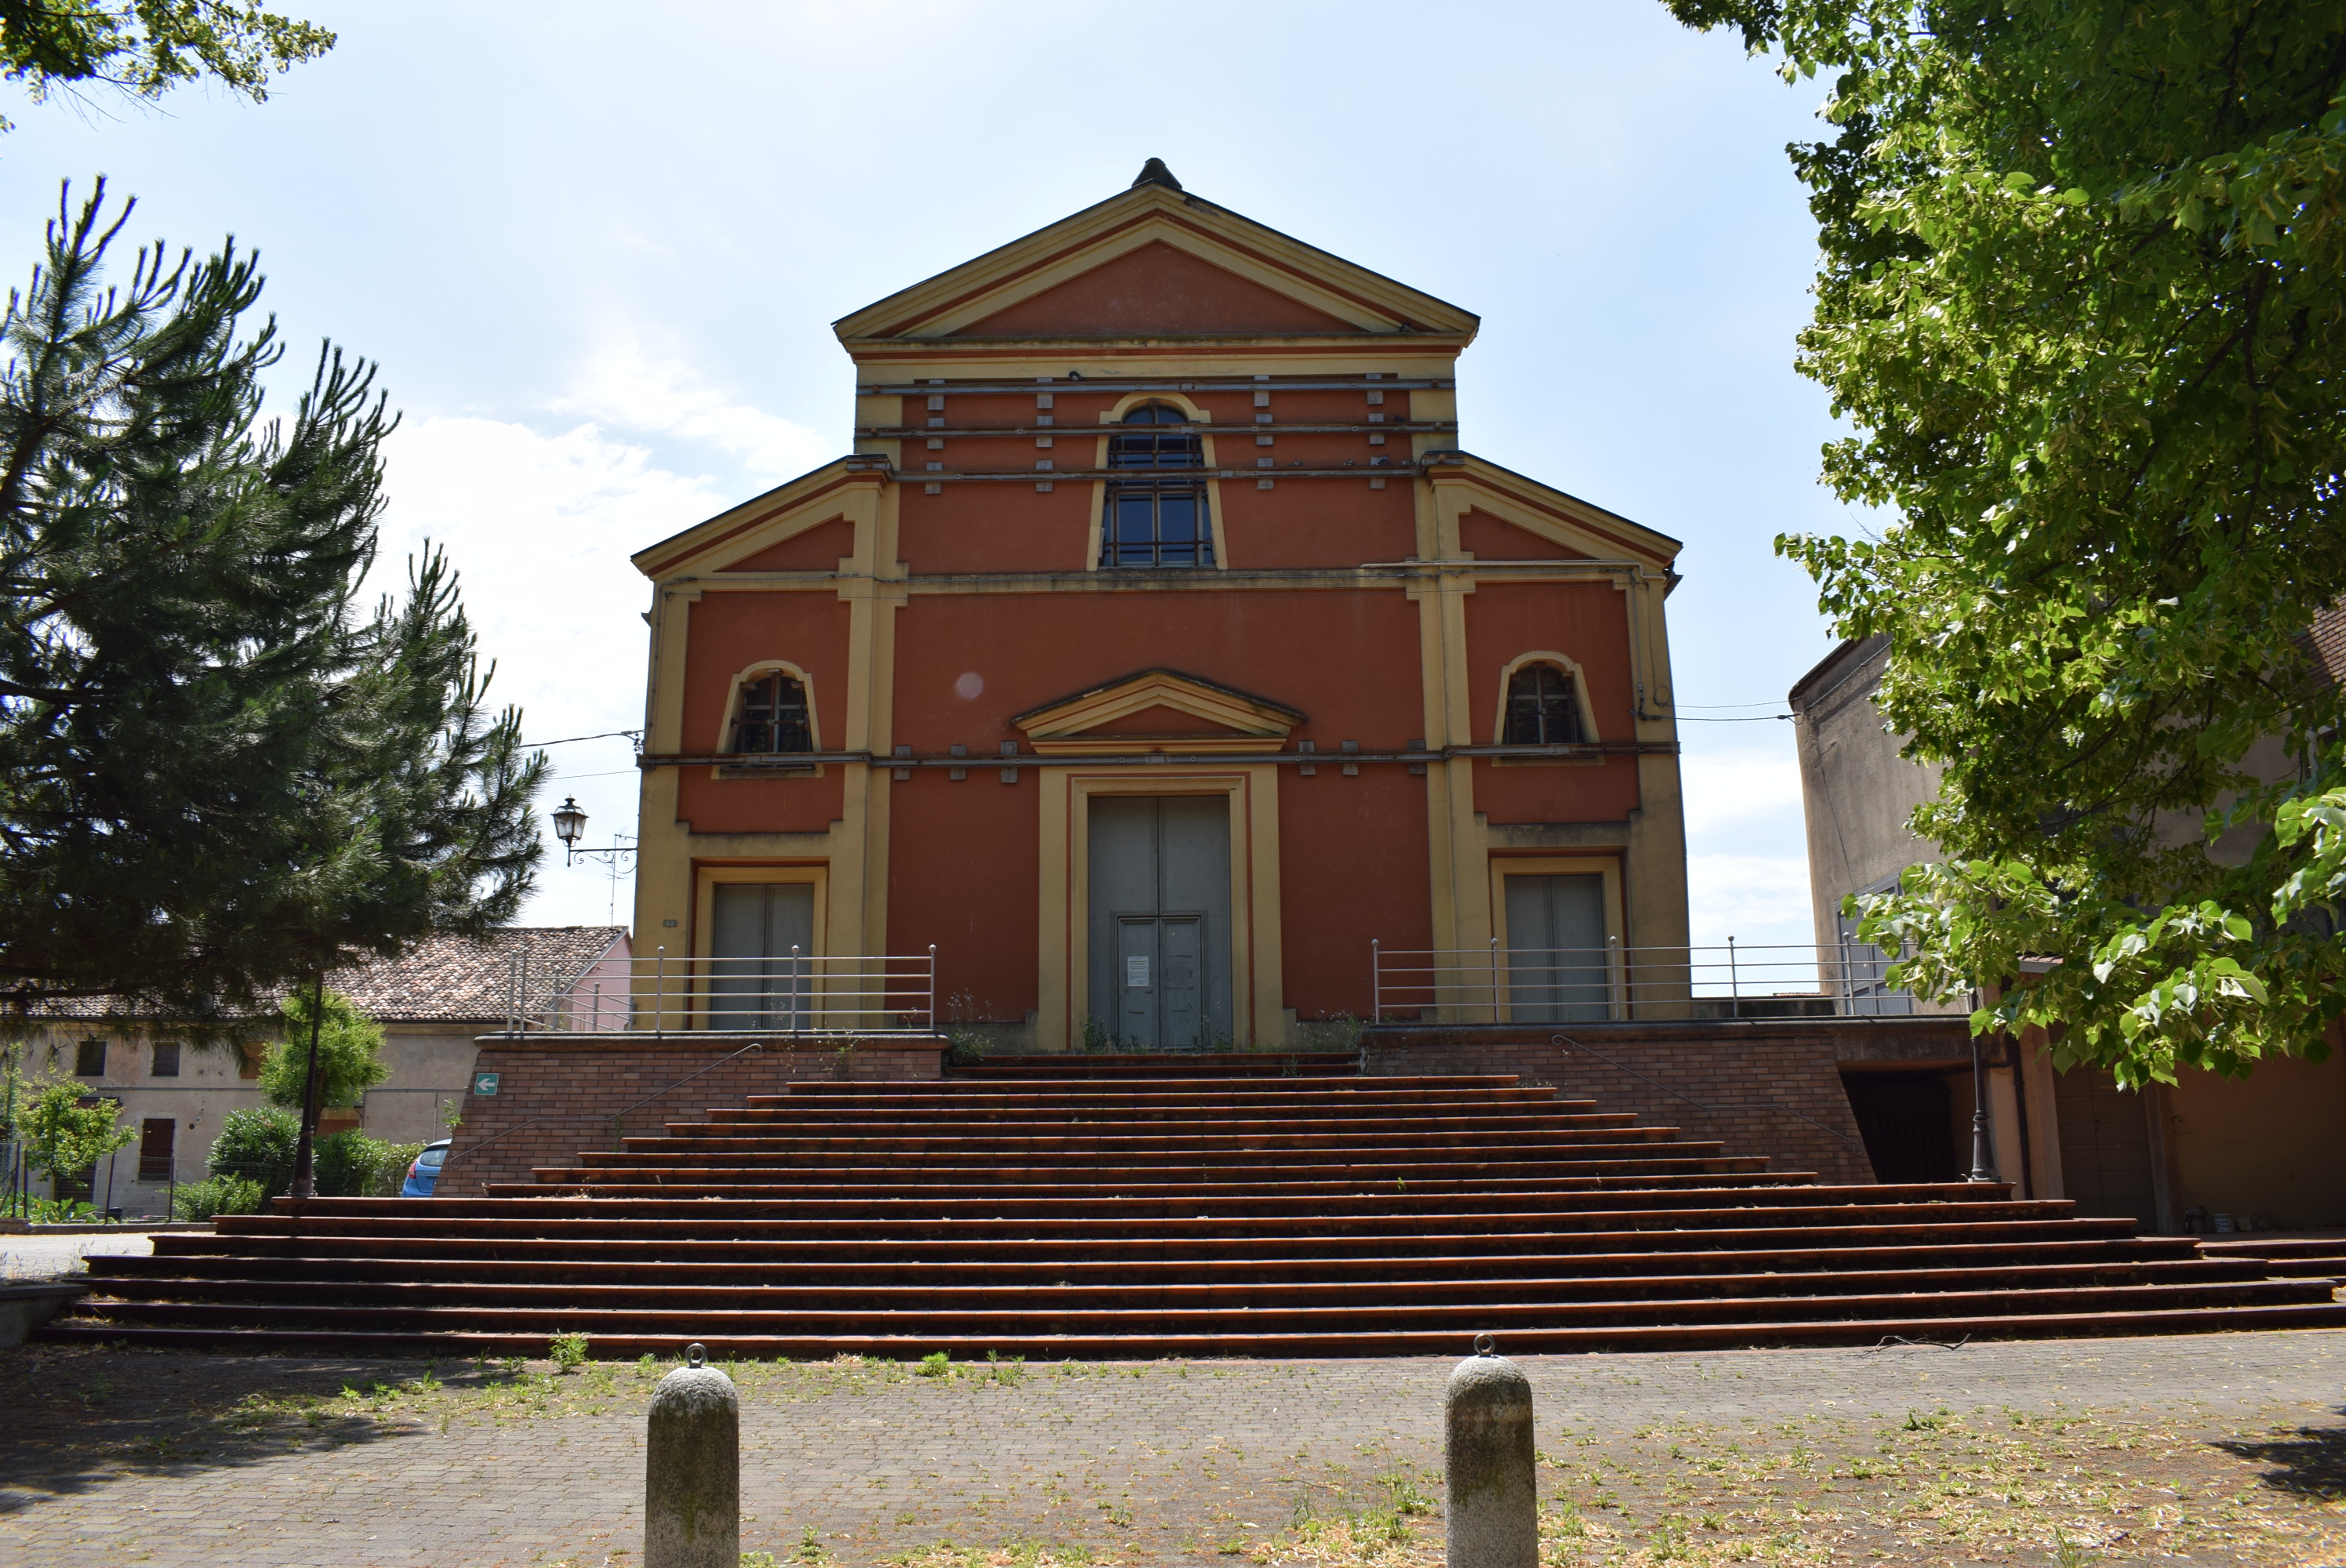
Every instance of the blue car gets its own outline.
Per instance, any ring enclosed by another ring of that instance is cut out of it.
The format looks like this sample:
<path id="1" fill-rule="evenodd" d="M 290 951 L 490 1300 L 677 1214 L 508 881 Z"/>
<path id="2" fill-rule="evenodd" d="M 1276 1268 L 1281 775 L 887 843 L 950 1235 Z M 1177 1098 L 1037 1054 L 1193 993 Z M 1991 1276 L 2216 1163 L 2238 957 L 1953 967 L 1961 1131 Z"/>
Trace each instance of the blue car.
<path id="1" fill-rule="evenodd" d="M 442 1139 L 427 1145 L 411 1165 L 402 1187 L 402 1196 L 426 1197 L 433 1196 L 440 1170 L 448 1155 L 453 1140 Z"/>

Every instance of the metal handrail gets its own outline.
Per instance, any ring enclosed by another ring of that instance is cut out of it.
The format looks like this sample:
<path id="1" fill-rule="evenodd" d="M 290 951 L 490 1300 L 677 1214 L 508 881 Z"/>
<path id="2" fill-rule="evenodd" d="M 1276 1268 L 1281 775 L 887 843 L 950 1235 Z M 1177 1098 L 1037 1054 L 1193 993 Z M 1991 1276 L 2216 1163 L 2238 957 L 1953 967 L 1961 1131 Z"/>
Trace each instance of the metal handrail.
<path id="1" fill-rule="evenodd" d="M 1504 947 L 1496 937 L 1478 948 L 1396 949 L 1371 941 L 1372 1017 L 1380 1021 L 1413 1014 L 1445 1023 L 1599 1021 L 1714 1015 L 1723 1003 L 1729 1016 L 1909 1014 L 1914 1011 L 1912 996 L 1888 986 L 1887 971 L 1896 957 L 1845 937 L 1833 943 L 1755 943 L 1629 945 L 1611 937 L 1603 947 Z"/>
<path id="2" fill-rule="evenodd" d="M 524 956 L 510 961 L 506 1034 L 632 1033 L 788 1036 L 934 1033 L 936 948 L 919 954 L 824 954 L 794 946 L 787 953 L 766 956 L 670 955 L 662 945 L 653 955 L 602 960 L 576 976 L 558 993 L 532 993 Z"/>

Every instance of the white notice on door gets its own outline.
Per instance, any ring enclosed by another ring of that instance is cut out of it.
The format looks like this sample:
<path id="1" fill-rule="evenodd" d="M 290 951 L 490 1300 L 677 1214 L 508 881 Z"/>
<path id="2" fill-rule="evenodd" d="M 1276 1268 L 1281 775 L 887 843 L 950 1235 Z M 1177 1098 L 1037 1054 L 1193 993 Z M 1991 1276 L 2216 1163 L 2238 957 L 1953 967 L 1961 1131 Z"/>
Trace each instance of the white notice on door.
<path id="1" fill-rule="evenodd" d="M 1150 983 L 1149 974 L 1150 961 L 1148 955 L 1133 955 L 1126 958 L 1126 983 L 1127 988 L 1137 989 L 1147 989 Z"/>

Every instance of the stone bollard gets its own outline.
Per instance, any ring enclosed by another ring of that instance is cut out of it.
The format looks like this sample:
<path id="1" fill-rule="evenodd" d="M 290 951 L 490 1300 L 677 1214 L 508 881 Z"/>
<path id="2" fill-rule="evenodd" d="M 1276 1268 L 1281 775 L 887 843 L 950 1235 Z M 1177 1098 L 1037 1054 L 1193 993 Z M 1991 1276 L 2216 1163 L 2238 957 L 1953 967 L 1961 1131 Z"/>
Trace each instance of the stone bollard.
<path id="1" fill-rule="evenodd" d="M 1474 1356 L 1459 1363 L 1449 1380 L 1445 1400 L 1446 1531 L 1447 1568 L 1538 1568 L 1537 1504 L 1532 1395 L 1527 1380 L 1515 1364 L 1492 1353 L 1494 1342 L 1488 1334 L 1476 1336 Z"/>
<path id="2" fill-rule="evenodd" d="M 664 1376 L 653 1396 L 648 1424 L 644 1568 L 739 1568 L 740 1523 L 738 1394 L 727 1374 L 706 1365 L 706 1349 L 696 1342 L 688 1350 L 688 1366 Z"/>

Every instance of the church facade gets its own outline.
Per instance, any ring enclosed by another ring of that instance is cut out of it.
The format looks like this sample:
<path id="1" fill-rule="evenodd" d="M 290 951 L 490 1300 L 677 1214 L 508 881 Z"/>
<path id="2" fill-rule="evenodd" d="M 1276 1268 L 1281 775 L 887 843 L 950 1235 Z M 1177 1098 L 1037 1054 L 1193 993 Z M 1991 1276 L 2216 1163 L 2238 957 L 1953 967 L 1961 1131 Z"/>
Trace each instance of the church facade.
<path id="1" fill-rule="evenodd" d="M 852 313 L 835 327 L 858 372 L 853 453 L 638 553 L 653 587 L 636 951 L 702 960 L 923 952 L 934 945 L 939 1021 L 983 1025 L 1025 1047 L 1274 1045 L 1375 1008 L 1371 952 L 1580 953 L 1535 996 L 1519 986 L 1423 998 L 1402 1014 L 1462 1021 L 1620 1013 L 1601 953 L 1686 945 L 1685 851 L 1666 616 L 1677 542 L 1464 451 L 1457 427 L 1456 362 L 1479 326 L 1472 314 L 1189 195 L 1155 160 L 1128 191 Z"/>

